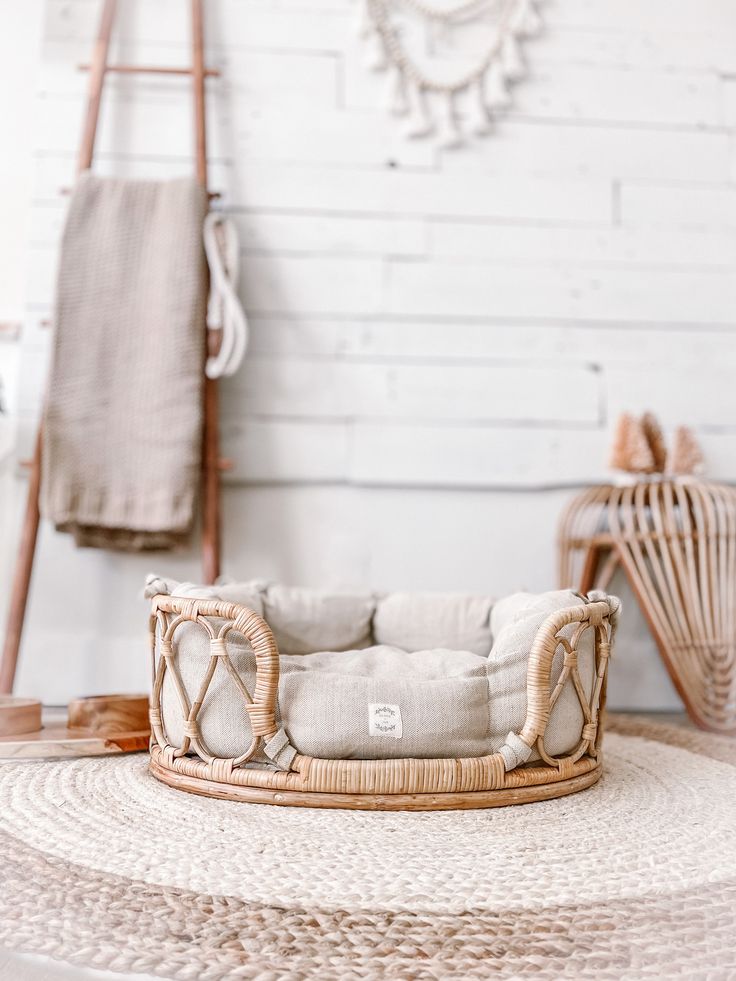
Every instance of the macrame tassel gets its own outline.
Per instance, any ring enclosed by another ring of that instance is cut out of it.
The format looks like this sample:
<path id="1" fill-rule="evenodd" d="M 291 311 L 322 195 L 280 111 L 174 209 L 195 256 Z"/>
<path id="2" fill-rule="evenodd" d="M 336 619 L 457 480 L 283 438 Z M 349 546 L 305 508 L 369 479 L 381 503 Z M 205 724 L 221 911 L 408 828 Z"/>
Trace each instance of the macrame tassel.
<path id="1" fill-rule="evenodd" d="M 521 52 L 520 47 L 515 37 L 509 34 L 505 39 L 502 45 L 501 52 L 501 61 L 504 75 L 506 79 L 512 82 L 520 80 L 526 73 L 526 67 Z"/>
<path id="2" fill-rule="evenodd" d="M 485 99 L 487 106 L 493 109 L 506 109 L 511 103 L 511 97 L 506 82 L 503 70 L 499 62 L 494 62 L 491 66 L 487 74 L 485 87 L 486 91 Z"/>
<path id="3" fill-rule="evenodd" d="M 379 34 L 375 33 L 367 37 L 365 62 L 366 68 L 373 72 L 381 72 L 386 70 L 389 64 L 384 43 Z"/>
<path id="4" fill-rule="evenodd" d="M 365 40 L 365 59 L 367 67 L 374 72 L 389 71 L 389 84 L 385 98 L 392 116 L 408 116 L 405 134 L 412 138 L 428 137 L 438 132 L 440 146 L 454 148 L 465 142 L 463 130 L 483 137 L 492 131 L 495 112 L 511 106 L 511 85 L 528 74 L 520 40 L 538 34 L 544 25 L 536 7 L 541 0 L 466 0 L 453 0 L 460 5 L 455 9 L 437 8 L 426 0 L 402 0 L 420 15 L 424 32 L 423 54 L 437 57 L 451 53 L 444 50 L 450 40 L 449 30 L 479 18 L 489 3 L 494 7 L 493 14 L 498 16 L 495 29 L 489 31 L 488 46 L 479 67 L 470 69 L 453 90 L 415 60 L 404 44 L 404 25 L 401 13 L 392 9 L 401 5 L 398 0 L 354 0 L 362 9 L 358 31 Z M 494 9 L 509 4 L 502 13 Z"/>
<path id="5" fill-rule="evenodd" d="M 356 20 L 356 33 L 359 38 L 366 39 L 373 33 L 375 29 L 369 12 L 367 0 L 363 0 L 359 4 Z"/>
<path id="6" fill-rule="evenodd" d="M 440 146 L 445 149 L 455 149 L 462 145 L 464 141 L 459 122 L 455 98 L 455 93 L 449 92 L 446 98 L 446 111 L 442 122 L 440 134 L 438 141 Z"/>
<path id="7" fill-rule="evenodd" d="M 408 96 L 406 77 L 400 68 L 396 67 L 390 79 L 389 92 L 389 110 L 394 116 L 401 117 L 407 115 L 410 108 Z"/>
<path id="8" fill-rule="evenodd" d="M 523 28 L 524 32 L 522 37 L 529 38 L 533 38 L 539 36 L 542 32 L 544 28 L 544 23 L 534 4 L 530 0 Z"/>
<path id="9" fill-rule="evenodd" d="M 543 25 L 542 19 L 533 4 L 532 0 L 521 0 L 517 8 L 517 10 L 511 22 L 510 28 L 513 35 L 520 38 L 531 38 L 539 35 L 542 29 Z"/>
<path id="10" fill-rule="evenodd" d="M 485 75 L 479 79 L 477 86 L 473 91 L 474 99 L 474 105 L 471 117 L 471 129 L 474 134 L 480 136 L 485 136 L 491 133 L 493 128 L 493 119 L 492 112 L 487 102 L 485 87 Z"/>
<path id="11" fill-rule="evenodd" d="M 432 135 L 435 131 L 436 126 L 430 108 L 426 90 L 419 85 L 414 92 L 413 105 L 406 133 L 409 138 L 422 138 Z"/>
<path id="12" fill-rule="evenodd" d="M 449 26 L 446 21 L 439 19 L 428 19 L 425 25 L 425 38 L 426 50 L 430 55 L 435 56 L 441 51 L 442 47 L 447 45 L 450 41 Z"/>

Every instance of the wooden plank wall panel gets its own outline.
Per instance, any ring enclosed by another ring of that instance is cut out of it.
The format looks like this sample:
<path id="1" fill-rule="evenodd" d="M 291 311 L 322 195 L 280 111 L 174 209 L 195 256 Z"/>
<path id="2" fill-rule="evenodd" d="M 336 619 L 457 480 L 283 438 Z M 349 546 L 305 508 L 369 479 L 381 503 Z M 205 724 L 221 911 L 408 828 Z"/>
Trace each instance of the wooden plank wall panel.
<path id="1" fill-rule="evenodd" d="M 730 381 L 736 356 L 736 147 L 735 16 L 729 0 L 657 0 L 652 4 L 571 0 L 546 8 L 547 32 L 529 48 L 530 80 L 517 88 L 512 111 L 498 120 L 494 136 L 456 152 L 400 137 L 400 126 L 383 111 L 385 78 L 365 72 L 351 0 L 207 0 L 208 60 L 225 74 L 209 84 L 211 176 L 242 237 L 242 298 L 252 321 L 251 354 L 243 373 L 223 385 L 223 442 L 237 463 L 227 479 L 236 484 L 266 481 L 477 487 L 570 485 L 601 477 L 611 423 L 623 409 L 659 411 L 668 427 L 687 422 L 698 430 L 717 476 L 736 480 L 736 410 Z M 25 444 L 43 391 L 58 244 L 66 205 L 58 190 L 71 182 L 85 82 L 75 65 L 87 57 L 99 10 L 96 0 L 48 0 L 34 132 L 36 166 L 27 285 L 28 316 L 21 339 L 15 415 Z M 98 171 L 133 177 L 179 175 L 191 168 L 191 124 L 185 82 L 170 78 L 119 78 L 105 92 Z M 122 7 L 113 57 L 178 65 L 188 59 L 188 27 L 182 0 L 128 1 Z"/>
<path id="2" fill-rule="evenodd" d="M 680 422 L 695 426 L 714 476 L 736 481 L 736 286 L 736 16 L 732 0 L 574 0 L 543 4 L 547 30 L 530 48 L 531 79 L 517 87 L 512 112 L 497 120 L 493 136 L 457 152 L 402 138 L 399 124 L 385 113 L 386 79 L 364 71 L 354 0 L 206 0 L 207 59 L 224 77 L 209 83 L 210 181 L 236 219 L 242 242 L 242 297 L 251 319 L 251 351 L 244 372 L 222 384 L 222 451 L 235 460 L 225 495 L 225 567 L 227 574 L 325 586 L 446 589 L 499 594 L 516 588 L 547 589 L 554 579 L 555 521 L 573 486 L 603 478 L 611 425 L 621 410 L 660 412 L 669 432 Z M 153 559 L 80 551 L 44 527 L 19 688 L 57 703 L 76 693 L 145 687 L 147 670 L 140 642 L 140 584 L 151 568 L 192 581 L 199 575 L 196 551 Z M 25 136 L 35 146 L 34 199 L 29 231 L 26 319 L 19 339 L 2 342 L 7 431 L 18 432 L 17 457 L 28 456 L 48 361 L 56 256 L 67 201 L 58 191 L 72 182 L 85 81 L 75 66 L 89 57 L 100 0 L 47 0 L 36 114 Z M 178 176 L 192 172 L 191 121 L 186 80 L 120 78 L 106 91 L 96 171 L 133 178 Z M 186 0 L 124 0 L 112 58 L 176 66 L 189 60 Z M 612 703 L 667 708 L 678 703 L 641 631 L 620 643 Z M 95 627 L 104 598 L 117 596 L 104 634 Z M 3 510 L 18 515 L 25 481 L 15 480 L 16 496 Z M 62 644 L 65 663 L 55 671 L 47 653 Z"/>
<path id="3" fill-rule="evenodd" d="M 598 424 L 600 411 L 599 373 L 592 366 L 518 362 L 490 362 L 483 364 L 416 364 L 316 359 L 252 358 L 226 391 L 228 400 L 249 415 L 314 418 L 330 417 L 434 420 L 473 424 L 505 421 Z"/>

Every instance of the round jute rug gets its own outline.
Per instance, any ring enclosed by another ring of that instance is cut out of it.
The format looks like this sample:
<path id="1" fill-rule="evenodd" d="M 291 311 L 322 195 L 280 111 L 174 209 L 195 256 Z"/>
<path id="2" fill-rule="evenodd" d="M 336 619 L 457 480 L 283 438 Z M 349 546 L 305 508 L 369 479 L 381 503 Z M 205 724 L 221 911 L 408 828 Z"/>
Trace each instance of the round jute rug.
<path id="1" fill-rule="evenodd" d="M 147 756 L 0 766 L 0 942 L 10 948 L 44 953 L 79 964 L 181 979 L 222 979 L 465 978 L 736 979 L 736 742 L 690 731 L 617 719 L 606 737 L 605 774 L 597 786 L 574 796 L 522 806 L 468 812 L 384 813 L 298 809 L 219 801 L 187 795 L 158 784 L 147 772 Z"/>

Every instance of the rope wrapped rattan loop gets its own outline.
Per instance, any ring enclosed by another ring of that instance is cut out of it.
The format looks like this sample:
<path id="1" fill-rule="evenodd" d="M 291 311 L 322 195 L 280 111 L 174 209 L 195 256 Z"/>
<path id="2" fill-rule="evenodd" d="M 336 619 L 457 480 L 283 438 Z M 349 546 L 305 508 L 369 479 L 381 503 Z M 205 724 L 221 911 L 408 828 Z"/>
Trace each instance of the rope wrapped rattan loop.
<path id="1" fill-rule="evenodd" d="M 574 765 L 575 761 L 570 757 L 566 757 L 566 758 L 555 761 L 559 771 L 560 779 L 567 780 L 574 774 Z"/>
<path id="2" fill-rule="evenodd" d="M 504 786 L 506 770 L 506 762 L 501 752 L 499 752 L 487 757 L 483 758 L 484 767 L 482 771 L 485 785 L 491 790 L 498 789 Z M 461 791 L 464 789 L 462 781 L 456 789 Z"/>
<path id="3" fill-rule="evenodd" d="M 593 722 L 584 724 L 581 734 L 582 739 L 592 743 L 595 741 L 597 735 L 598 727 L 597 723 L 591 723 Z"/>
<path id="4" fill-rule="evenodd" d="M 233 759 L 226 759 L 214 758 L 208 765 L 209 774 L 211 779 L 218 782 L 228 782 L 233 773 L 234 763 Z"/>
<path id="5" fill-rule="evenodd" d="M 212 657 L 227 657 L 227 650 L 224 638 L 220 637 L 210 639 L 210 652 Z"/>
<path id="6" fill-rule="evenodd" d="M 185 720 L 183 726 L 183 731 L 185 736 L 193 740 L 199 740 L 201 737 L 201 731 L 198 722 L 194 719 L 190 720 Z"/>
<path id="7" fill-rule="evenodd" d="M 174 636 L 177 624 L 183 620 L 192 620 L 205 628 L 210 637 L 210 657 L 224 660 L 229 658 L 226 637 L 231 629 L 243 634 L 254 652 L 256 663 L 256 681 L 251 703 L 245 706 L 250 718 L 254 738 L 251 747 L 237 760 L 244 763 L 253 756 L 263 738 L 268 738 L 277 732 L 275 712 L 279 673 L 279 658 L 278 649 L 268 624 L 255 612 L 239 604 L 217 600 L 182 598 L 164 594 L 153 597 L 152 604 L 153 616 L 160 612 L 174 614 L 175 618 L 169 625 L 160 641 L 159 652 L 165 665 L 172 665 L 177 686 L 180 681 L 176 667 L 176 650 Z M 162 752 L 169 753 L 162 725 L 161 686 L 162 674 L 159 668 L 155 676 L 153 699 L 157 722 L 154 732 Z M 192 742 L 199 748 L 203 748 L 201 731 L 196 718 L 197 706 L 194 706 L 194 717 L 189 718 L 186 711 L 183 726 L 186 747 Z M 222 618 L 226 624 L 217 635 L 207 618 Z M 296 754 L 282 751 L 279 764 L 288 768 Z M 152 654 L 155 663 L 155 640 L 154 636 Z M 210 765 L 214 765 L 215 759 L 210 757 Z"/>

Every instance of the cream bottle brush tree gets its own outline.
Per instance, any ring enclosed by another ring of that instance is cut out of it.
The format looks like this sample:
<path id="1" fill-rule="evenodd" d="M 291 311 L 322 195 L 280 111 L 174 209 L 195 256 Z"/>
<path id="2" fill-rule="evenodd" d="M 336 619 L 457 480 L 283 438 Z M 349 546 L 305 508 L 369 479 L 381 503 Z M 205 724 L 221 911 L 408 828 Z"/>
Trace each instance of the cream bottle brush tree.
<path id="1" fill-rule="evenodd" d="M 693 476 L 703 474 L 704 460 L 701 448 L 692 430 L 685 426 L 678 426 L 674 433 L 671 448 L 668 452 L 659 422 L 651 412 L 647 412 L 640 419 L 628 413 L 621 414 L 615 427 L 609 462 L 610 469 L 636 474 L 666 474 L 684 476 Z"/>

